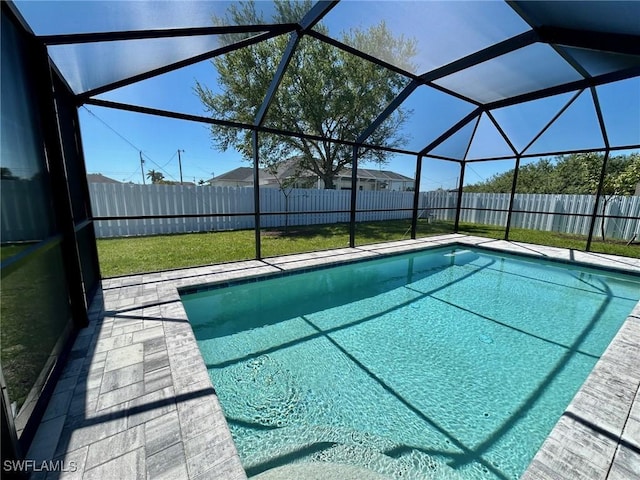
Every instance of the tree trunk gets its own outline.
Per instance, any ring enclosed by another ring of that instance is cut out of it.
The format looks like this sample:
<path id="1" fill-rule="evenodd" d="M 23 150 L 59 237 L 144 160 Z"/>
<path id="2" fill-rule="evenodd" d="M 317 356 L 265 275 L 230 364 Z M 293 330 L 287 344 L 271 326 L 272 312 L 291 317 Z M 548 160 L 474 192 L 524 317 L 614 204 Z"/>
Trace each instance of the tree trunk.
<path id="1" fill-rule="evenodd" d="M 602 213 L 601 226 L 601 233 L 602 241 L 605 242 L 605 214 L 607 206 L 608 200 L 609 199 L 605 196 L 602 197 L 603 205 Z"/>
<path id="2" fill-rule="evenodd" d="M 330 174 L 326 175 L 322 175 L 322 179 L 324 183 L 324 188 L 327 189 L 335 189 L 334 176 Z"/>
<path id="3" fill-rule="evenodd" d="M 289 194 L 285 194 L 283 190 L 283 193 L 285 197 L 285 221 L 284 230 L 285 234 L 288 233 L 289 221 L 289 216 L 288 218 L 289 210 Z"/>

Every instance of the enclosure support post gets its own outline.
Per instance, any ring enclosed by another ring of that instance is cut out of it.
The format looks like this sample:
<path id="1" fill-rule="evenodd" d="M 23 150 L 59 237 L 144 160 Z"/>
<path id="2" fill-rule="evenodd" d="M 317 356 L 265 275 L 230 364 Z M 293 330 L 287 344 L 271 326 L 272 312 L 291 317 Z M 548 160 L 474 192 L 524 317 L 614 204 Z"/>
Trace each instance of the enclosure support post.
<path id="1" fill-rule="evenodd" d="M 260 200 L 259 177 L 259 153 L 258 132 L 254 129 L 252 132 L 252 142 L 253 164 L 254 197 L 254 214 L 255 244 L 256 260 L 262 260 L 261 249 L 261 239 L 260 232 L 261 228 L 260 223 Z"/>
<path id="2" fill-rule="evenodd" d="M 519 169 L 521 157 L 519 154 L 516 158 L 516 160 L 512 184 L 508 209 L 508 213 L 505 231 L 505 235 L 504 239 L 507 240 L 509 239 L 509 234 L 513 211 L 513 207 L 518 178 Z"/>
<path id="3" fill-rule="evenodd" d="M 70 192 L 67 177 L 65 155 L 59 118 L 57 112 L 55 95 L 62 95 L 53 91 L 54 81 L 47 51 L 45 46 L 37 44 L 33 46 L 34 57 L 37 62 L 37 73 L 38 77 L 37 91 L 42 93 L 39 103 L 40 110 L 43 120 L 43 135 L 46 148 L 51 179 L 53 206 L 60 232 L 63 236 L 61 246 L 74 325 L 78 328 L 86 327 L 89 323 L 87 311 L 88 307 L 85 295 L 79 251 Z"/>
<path id="4" fill-rule="evenodd" d="M 456 210 L 455 217 L 454 229 L 454 233 L 458 233 L 462 201 L 462 187 L 464 183 L 464 177 L 466 164 L 463 160 L 460 164 L 461 168 L 459 182 L 457 188 L 458 194 Z"/>
<path id="5" fill-rule="evenodd" d="M 586 247 L 586 251 L 590 251 L 591 247 L 592 239 L 596 221 L 597 213 L 606 175 L 607 164 L 610 152 L 610 145 L 607 131 L 596 89 L 593 87 L 590 89 L 600 128 L 606 148 L 601 172 L 594 206 L 594 210 L 592 215 Z M 605 221 L 604 215 L 605 213 L 603 208 L 602 222 Z"/>
<path id="6" fill-rule="evenodd" d="M 350 233 L 349 244 L 350 248 L 355 248 L 356 221 L 356 207 L 357 185 L 357 173 L 358 151 L 358 145 L 353 145 L 352 162 L 351 194 L 350 203 Z"/>
<path id="7" fill-rule="evenodd" d="M 414 187 L 413 210 L 412 214 L 411 235 L 411 239 L 415 239 L 417 234 L 417 223 L 419 212 L 420 186 L 421 180 L 421 176 L 422 162 L 423 156 L 418 154 L 416 162 L 415 182 Z"/>
<path id="8" fill-rule="evenodd" d="M 593 212 L 591 218 L 589 231 L 586 248 L 586 251 L 590 251 L 591 247 L 592 239 L 593 235 L 593 231 L 595 227 L 599 205 L 606 173 L 607 166 L 609 154 L 609 148 L 605 152 L 597 190 L 595 199 Z M 604 210 L 603 212 L 603 216 L 601 221 L 604 221 Z"/>

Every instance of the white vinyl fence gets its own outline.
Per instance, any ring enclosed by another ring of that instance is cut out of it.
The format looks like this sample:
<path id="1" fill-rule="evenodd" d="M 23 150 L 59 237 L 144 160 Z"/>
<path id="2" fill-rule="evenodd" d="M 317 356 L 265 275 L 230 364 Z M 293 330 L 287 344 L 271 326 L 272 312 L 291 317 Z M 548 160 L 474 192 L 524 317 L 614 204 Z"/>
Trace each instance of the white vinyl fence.
<path id="1" fill-rule="evenodd" d="M 514 199 L 511 227 L 583 235 L 588 235 L 594 206 L 595 195 L 527 194 L 515 194 Z M 479 224 L 506 226 L 510 194 L 480 193 L 463 193 L 460 221 Z M 605 238 L 630 240 L 636 235 L 640 238 L 640 196 L 615 197 L 607 202 L 606 216 L 623 216 L 632 218 L 605 218 Z M 432 218 L 454 221 L 457 198 L 457 192 L 447 192 L 435 191 L 421 194 L 421 206 L 431 207 L 426 209 Z M 600 238 L 602 223 L 599 217 L 595 224 L 594 236 Z M 545 213 L 518 213 L 518 211 L 539 212 Z M 602 210 L 603 199 L 600 203 L 600 214 Z M 505 210 L 503 211 L 489 211 L 484 209 Z M 450 210 L 437 210 L 446 207 Z"/>
<path id="2" fill-rule="evenodd" d="M 254 201 L 252 188 L 163 185 L 107 184 L 89 184 L 94 217 L 209 214 L 222 215 L 199 218 L 112 220 L 96 222 L 96 234 L 98 238 L 243 229 L 254 228 Z M 516 194 L 514 201 L 514 210 L 542 211 L 553 213 L 513 214 L 512 227 L 534 229 L 587 235 L 595 196 L 581 195 L 542 195 Z M 350 191 L 303 189 L 293 189 L 289 195 L 288 225 L 328 224 L 349 221 Z M 357 214 L 357 221 L 373 221 L 395 219 L 411 219 L 414 192 L 384 191 L 359 191 L 357 197 L 357 210 L 408 209 L 404 211 L 361 212 Z M 509 194 L 465 193 L 462 202 L 461 221 L 482 224 L 505 225 L 508 213 L 482 210 L 487 209 L 508 210 Z M 640 228 L 640 196 L 611 199 L 606 214 L 628 216 L 636 219 L 607 219 L 605 223 L 607 237 L 629 240 Z M 452 221 L 455 217 L 457 192 L 436 191 L 420 193 L 420 217 Z M 261 227 L 268 228 L 285 226 L 285 214 L 268 214 L 287 211 L 285 197 L 279 189 L 260 189 Z M 567 213 L 587 214 L 583 217 L 570 217 Z M 223 216 L 237 213 L 247 214 L 242 216 Z M 594 233 L 600 235 L 599 222 Z"/>

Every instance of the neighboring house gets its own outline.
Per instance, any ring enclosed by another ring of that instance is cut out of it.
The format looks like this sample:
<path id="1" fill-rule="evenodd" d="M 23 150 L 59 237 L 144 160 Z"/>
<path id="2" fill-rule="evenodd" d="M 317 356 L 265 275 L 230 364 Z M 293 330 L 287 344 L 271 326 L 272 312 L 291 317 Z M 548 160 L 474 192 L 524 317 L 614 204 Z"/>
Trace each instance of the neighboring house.
<path id="1" fill-rule="evenodd" d="M 414 179 L 398 173 L 386 170 L 365 169 L 361 168 L 358 171 L 357 184 L 359 190 L 396 190 L 405 191 L 414 187 Z M 210 179 L 207 183 L 212 186 L 253 187 L 253 167 L 240 167 Z M 298 179 L 293 186 L 297 188 L 311 188 L 324 189 L 324 183 L 314 173 L 306 172 L 296 176 L 294 165 L 286 162 L 277 174 L 277 178 L 284 179 L 294 177 Z M 343 169 L 335 178 L 335 187 L 339 190 L 346 190 L 351 189 L 351 169 Z M 275 176 L 264 169 L 259 169 L 260 187 L 273 188 L 279 188 L 280 186 Z"/>
<path id="2" fill-rule="evenodd" d="M 252 167 L 238 167 L 238 168 L 214 177 L 205 182 L 212 186 L 246 187 L 252 187 L 254 184 L 254 172 Z M 260 186 L 273 186 L 277 187 L 277 183 L 272 175 L 261 169 L 259 173 L 260 182 Z"/>
<path id="3" fill-rule="evenodd" d="M 123 183 L 105 176 L 100 173 L 89 173 L 91 174 L 87 174 L 87 179 L 88 183 Z"/>
<path id="4" fill-rule="evenodd" d="M 400 191 L 405 191 L 414 187 L 414 179 L 392 171 L 359 168 L 357 172 L 358 186 L 359 190 L 377 190 Z M 351 177 L 352 173 L 351 169 L 345 169 L 340 172 L 335 181 L 336 189 L 351 189 Z"/>

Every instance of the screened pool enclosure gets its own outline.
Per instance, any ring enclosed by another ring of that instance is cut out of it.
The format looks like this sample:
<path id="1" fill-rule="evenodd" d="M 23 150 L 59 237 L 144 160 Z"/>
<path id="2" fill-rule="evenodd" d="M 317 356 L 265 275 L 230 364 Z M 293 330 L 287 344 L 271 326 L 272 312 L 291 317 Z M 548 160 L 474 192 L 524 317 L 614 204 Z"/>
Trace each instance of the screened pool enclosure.
<path id="1" fill-rule="evenodd" d="M 371 240 L 361 236 L 366 224 L 398 229 L 397 239 L 457 232 L 606 252 L 611 244 L 627 247 L 623 255 L 640 257 L 640 3 L 629 1 L 386 2 L 345 0 L 312 2 L 222 2 L 15 1 L 2 3 L 2 411 L 3 459 L 24 456 L 69 353 L 70 344 L 87 321 L 87 313 L 101 280 L 95 237 L 244 229 L 252 232 L 250 254 L 239 254 L 234 260 L 274 256 L 265 240 L 272 231 L 287 226 L 342 224 L 345 248 Z M 144 186 L 164 166 L 137 152 L 138 141 L 153 144 L 183 133 L 183 161 L 176 181 Z M 96 187 L 87 183 L 87 174 L 121 160 L 120 141 L 133 158 L 120 186 Z M 183 181 L 182 170 L 195 146 L 186 142 L 200 143 L 206 154 L 200 186 Z M 221 169 L 252 168 L 246 185 L 220 186 Z M 366 181 L 363 168 L 404 179 L 404 183 Z M 151 195 L 157 204 L 169 199 L 182 207 L 171 210 L 154 209 Z M 111 195 L 114 210 L 104 210 L 98 195 Z M 139 190 L 139 208 L 131 196 Z M 278 176 L 286 165 L 289 177 Z"/>

